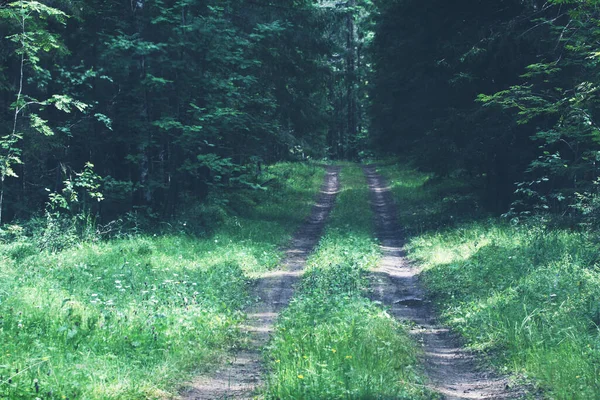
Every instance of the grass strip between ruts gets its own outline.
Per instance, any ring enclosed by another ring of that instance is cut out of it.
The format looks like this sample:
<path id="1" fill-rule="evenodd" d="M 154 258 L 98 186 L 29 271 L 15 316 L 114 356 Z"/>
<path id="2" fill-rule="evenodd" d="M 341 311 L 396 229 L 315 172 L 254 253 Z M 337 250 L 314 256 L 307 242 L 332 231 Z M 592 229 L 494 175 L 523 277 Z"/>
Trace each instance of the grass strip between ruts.
<path id="1" fill-rule="evenodd" d="M 422 378 L 418 370 L 416 350 L 401 325 L 379 306 L 367 298 L 367 271 L 375 267 L 380 259 L 380 251 L 373 235 L 373 219 L 368 200 L 368 189 L 360 166 L 347 163 L 341 173 L 341 190 L 326 231 L 314 255 L 310 257 L 300 288 L 288 308 L 280 316 L 274 337 L 267 350 L 266 355 L 270 373 L 267 389 L 267 398 L 304 399 L 341 399 L 350 398 L 373 399 L 412 399 L 427 398 Z"/>

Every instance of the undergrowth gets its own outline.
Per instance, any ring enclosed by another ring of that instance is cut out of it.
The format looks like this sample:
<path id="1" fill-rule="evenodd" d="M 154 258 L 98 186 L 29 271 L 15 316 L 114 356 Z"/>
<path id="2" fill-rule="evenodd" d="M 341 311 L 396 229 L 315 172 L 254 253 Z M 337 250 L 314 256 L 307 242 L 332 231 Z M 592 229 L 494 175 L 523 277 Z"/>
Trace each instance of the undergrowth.
<path id="1" fill-rule="evenodd" d="M 398 217 L 399 223 L 404 232 L 409 235 L 421 234 L 431 230 L 436 230 L 442 227 L 458 226 L 462 223 L 479 217 L 483 214 L 478 197 L 473 188 L 468 183 L 454 177 L 442 178 L 437 177 L 433 174 L 418 171 L 409 164 L 397 164 L 392 159 L 383 162 L 377 163 L 379 172 L 385 177 L 388 184 L 398 205 Z"/>
<path id="2" fill-rule="evenodd" d="M 217 363 L 226 350 L 239 344 L 242 339 L 237 327 L 245 318 L 242 310 L 250 300 L 246 287 L 252 275 L 275 267 L 281 258 L 280 248 L 309 211 L 316 192 L 322 181 L 323 171 L 311 164 L 278 164 L 269 168 L 269 176 L 273 181 L 270 190 L 247 192 L 237 214 L 225 216 L 213 235 L 202 238 L 182 234 L 160 235 L 136 235 L 118 240 L 81 242 L 60 251 L 41 250 L 35 239 L 20 235 L 14 227 L 5 229 L 5 239 L 0 245 L 0 399 L 110 399 L 169 398 L 191 374 Z M 233 209 L 241 200 L 232 195 L 228 200 Z"/>
<path id="3" fill-rule="evenodd" d="M 467 223 L 453 223 L 425 233 L 413 229 L 407 248 L 409 257 L 424 266 L 423 281 L 435 299 L 444 321 L 461 334 L 472 348 L 488 354 L 490 359 L 500 370 L 533 379 L 544 392 L 544 397 L 559 399 L 585 399 L 600 398 L 600 273 L 598 261 L 597 235 L 592 232 L 565 230 L 549 227 L 545 220 L 541 219 L 517 223 L 489 218 Z M 442 199 L 431 195 L 437 188 L 418 183 L 427 181 L 427 177 L 403 166 L 381 168 L 384 173 L 402 187 L 402 193 L 396 193 L 398 199 L 419 198 L 424 206 L 415 209 L 417 220 L 424 210 L 443 208 Z M 439 183 L 450 187 L 452 182 Z"/>
<path id="4" fill-rule="evenodd" d="M 269 372 L 267 398 L 326 399 L 414 399 L 427 398 L 418 366 L 416 351 L 401 325 L 381 308 L 367 298 L 366 272 L 377 265 L 380 255 L 377 244 L 372 237 L 372 215 L 369 209 L 367 184 L 359 167 L 347 165 L 341 175 L 342 190 L 339 195 L 326 232 L 313 256 L 309 259 L 307 269 L 297 293 L 289 306 L 280 316 L 273 339 L 266 353 Z"/>

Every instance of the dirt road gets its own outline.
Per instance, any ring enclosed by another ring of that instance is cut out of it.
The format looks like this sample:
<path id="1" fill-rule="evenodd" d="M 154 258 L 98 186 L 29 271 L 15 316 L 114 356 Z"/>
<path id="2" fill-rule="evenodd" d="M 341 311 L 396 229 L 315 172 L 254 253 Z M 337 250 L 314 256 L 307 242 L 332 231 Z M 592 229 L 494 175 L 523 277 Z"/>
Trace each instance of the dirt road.
<path id="1" fill-rule="evenodd" d="M 430 386 L 432 390 L 441 394 L 448 399 L 515 399 L 523 396 L 522 390 L 511 388 L 507 378 L 497 376 L 489 371 L 480 369 L 475 356 L 461 347 L 456 336 L 436 321 L 435 313 L 418 282 L 418 269 L 408 262 L 403 251 L 403 240 L 396 217 L 396 208 L 389 188 L 373 166 L 366 166 L 364 170 L 370 188 L 372 208 L 376 216 L 376 229 L 383 253 L 383 258 L 378 269 L 371 274 L 374 300 L 380 301 L 391 308 L 393 315 L 400 320 L 413 322 L 415 327 L 410 331 L 416 342 L 421 343 L 423 352 L 423 363 L 431 381 Z"/>
<path id="2" fill-rule="evenodd" d="M 334 204 L 339 187 L 339 167 L 327 167 L 325 181 L 310 215 L 293 237 L 280 268 L 264 275 L 258 279 L 254 289 L 254 295 L 260 300 L 248 311 L 249 319 L 245 329 L 251 338 L 249 348 L 232 354 L 226 365 L 211 376 L 199 377 L 184 390 L 181 399 L 192 400 L 210 400 L 231 398 L 240 399 L 251 399 L 261 384 L 264 371 L 261 364 L 262 358 L 261 349 L 267 344 L 278 314 L 291 300 L 295 285 L 302 274 L 307 258 L 318 243 L 323 231 L 326 220 Z"/>

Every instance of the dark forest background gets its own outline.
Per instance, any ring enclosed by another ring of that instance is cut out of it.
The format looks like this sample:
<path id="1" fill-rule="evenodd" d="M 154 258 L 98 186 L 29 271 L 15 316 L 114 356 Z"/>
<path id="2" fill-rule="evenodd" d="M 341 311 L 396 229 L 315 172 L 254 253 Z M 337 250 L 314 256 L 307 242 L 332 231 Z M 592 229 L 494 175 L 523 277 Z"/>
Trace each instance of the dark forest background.
<path id="1" fill-rule="evenodd" d="M 219 202 L 219 193 L 241 189 L 270 190 L 260 173 L 272 162 L 285 160 L 362 159 L 385 154 L 414 162 L 420 169 L 469 181 L 478 205 L 494 213 L 518 217 L 548 212 L 593 225 L 599 212 L 598 184 L 600 152 L 599 104 L 598 100 L 600 17 L 598 1 L 535 0 L 461 1 L 371 0 L 327 1 L 289 0 L 210 0 L 100 1 L 0 1 L 0 197 L 1 223 L 55 215 L 106 224 L 122 218 L 169 219 L 183 216 L 205 218 L 208 205 Z"/>

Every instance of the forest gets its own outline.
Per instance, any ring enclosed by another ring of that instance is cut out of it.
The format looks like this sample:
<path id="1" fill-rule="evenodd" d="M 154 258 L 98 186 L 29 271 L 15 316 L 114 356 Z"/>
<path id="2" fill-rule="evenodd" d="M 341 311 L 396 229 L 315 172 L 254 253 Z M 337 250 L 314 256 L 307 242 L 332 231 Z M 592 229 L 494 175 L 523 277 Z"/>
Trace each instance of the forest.
<path id="1" fill-rule="evenodd" d="M 467 399 L 600 399 L 600 121 L 600 1 L 594 0 L 152 0 L 0 0 L 0 399 Z"/>

